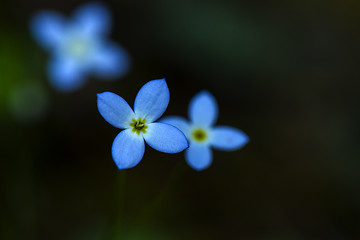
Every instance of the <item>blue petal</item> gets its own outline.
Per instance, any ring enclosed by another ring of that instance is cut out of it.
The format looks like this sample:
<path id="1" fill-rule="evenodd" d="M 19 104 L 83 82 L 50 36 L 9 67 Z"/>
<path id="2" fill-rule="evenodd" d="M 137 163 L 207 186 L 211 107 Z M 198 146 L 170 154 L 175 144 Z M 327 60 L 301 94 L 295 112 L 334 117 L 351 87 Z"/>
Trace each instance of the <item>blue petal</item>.
<path id="1" fill-rule="evenodd" d="M 94 56 L 93 63 L 93 69 L 96 75 L 102 78 L 107 78 L 111 79 L 121 77 L 125 75 L 128 72 L 130 63 L 129 62 L 129 58 L 128 54 L 124 49 L 117 45 L 113 44 L 97 49 L 97 50 Z"/>
<path id="2" fill-rule="evenodd" d="M 216 122 L 218 113 L 218 109 L 217 104 L 215 99 L 210 93 L 206 91 L 203 91 L 194 96 L 190 103 L 189 108 L 189 115 L 190 119 L 195 125 L 204 126 L 210 126 L 214 124 Z"/>
<path id="3" fill-rule="evenodd" d="M 153 148 L 161 152 L 170 153 L 176 153 L 180 152 L 189 147 L 187 140 L 184 134 L 178 129 L 173 126 L 167 124 L 161 123 L 153 123 L 149 124 L 147 130 L 146 128 L 146 133 L 143 134 L 145 141 Z"/>
<path id="4" fill-rule="evenodd" d="M 50 82 L 57 90 L 62 91 L 73 91 L 78 89 L 83 86 L 85 82 L 84 73 L 80 66 L 76 62 L 66 58 L 58 58 L 51 61 L 48 67 L 48 73 Z"/>
<path id="5" fill-rule="evenodd" d="M 158 122 L 165 123 L 174 126 L 180 130 L 184 133 L 186 137 L 189 137 L 190 132 L 190 128 L 189 124 L 187 120 L 181 117 L 175 116 L 168 116 L 170 117 L 165 117 L 159 120 Z"/>
<path id="6" fill-rule="evenodd" d="M 119 96 L 113 93 L 109 92 L 105 92 L 103 93 L 97 94 L 97 105 L 100 113 L 104 119 L 112 125 L 119 128 L 129 128 L 129 124 L 135 116 L 131 108 L 125 100 Z"/>
<path id="7" fill-rule="evenodd" d="M 81 32 L 86 34 L 93 35 L 108 33 L 111 27 L 111 16 L 107 7 L 99 2 L 93 2 L 82 6 L 75 11 L 74 15 L 77 26 Z"/>
<path id="8" fill-rule="evenodd" d="M 188 164 L 194 169 L 198 171 L 203 170 L 207 168 L 211 165 L 212 161 L 212 152 L 209 146 L 200 144 L 194 144 L 194 143 L 190 145 L 190 147 L 186 150 L 185 155 L 185 157 Z"/>
<path id="9" fill-rule="evenodd" d="M 240 148 L 244 146 L 249 140 L 248 136 L 246 134 L 239 130 L 235 128 L 226 126 L 218 126 L 213 129 L 212 134 L 212 141 L 211 143 L 214 148 L 227 151 L 235 150 Z"/>
<path id="10" fill-rule="evenodd" d="M 126 129 L 119 133 L 115 139 L 112 146 L 112 156 L 117 166 L 120 170 L 123 169 L 131 168 L 137 165 L 141 160 L 144 154 L 145 148 L 145 144 L 142 136 L 135 133 L 133 133 L 131 129 Z"/>
<path id="11" fill-rule="evenodd" d="M 165 111 L 168 105 L 169 101 L 169 90 L 166 83 L 165 79 L 161 79 L 157 80 L 153 80 L 147 83 L 141 88 L 136 97 L 134 106 L 134 110 L 137 117 L 145 118 L 148 123 L 152 122 L 159 118 Z"/>
<path id="12" fill-rule="evenodd" d="M 49 11 L 45 11 L 36 15 L 32 20 L 30 24 L 30 29 L 33 36 L 38 43 L 45 48 L 52 48 L 58 45 L 63 40 L 65 31 L 65 25 L 64 20 L 61 15 L 54 12 Z"/>

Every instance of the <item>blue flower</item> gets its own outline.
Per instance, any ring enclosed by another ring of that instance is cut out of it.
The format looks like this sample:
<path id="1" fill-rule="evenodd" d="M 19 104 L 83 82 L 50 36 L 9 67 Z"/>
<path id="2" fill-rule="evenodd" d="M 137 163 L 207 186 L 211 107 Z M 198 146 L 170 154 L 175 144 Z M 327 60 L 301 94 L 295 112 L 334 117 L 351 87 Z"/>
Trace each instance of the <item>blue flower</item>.
<path id="1" fill-rule="evenodd" d="M 191 100 L 189 107 L 189 116 L 191 121 L 190 123 L 185 119 L 181 117 L 175 116 L 166 117 L 160 120 L 160 122 L 167 123 L 180 129 L 187 137 L 191 146 L 186 150 L 185 155 L 186 160 L 189 165 L 196 170 L 200 171 L 210 166 L 212 162 L 212 152 L 210 147 L 221 150 L 229 151 L 238 149 L 245 145 L 249 140 L 247 135 L 241 131 L 235 128 L 227 126 L 213 126 L 217 119 L 218 115 L 218 107 L 215 99 L 208 91 L 202 91 Z"/>
<path id="2" fill-rule="evenodd" d="M 33 36 L 40 46 L 51 53 L 52 56 L 47 69 L 49 79 L 52 85 L 57 89 L 61 91 L 72 91 L 81 87 L 85 82 L 87 74 L 92 73 L 96 76 L 105 79 L 114 79 L 122 76 L 128 71 L 129 65 L 129 57 L 125 50 L 118 45 L 112 42 L 106 41 L 106 35 L 110 32 L 111 19 L 107 8 L 101 4 L 93 2 L 82 6 L 76 10 L 71 20 L 67 21 L 60 14 L 50 11 L 44 11 L 37 14 L 32 20 L 30 25 Z"/>
<path id="3" fill-rule="evenodd" d="M 163 123 L 154 123 L 165 111 L 169 102 L 169 91 L 165 79 L 151 81 L 144 85 L 137 94 L 134 105 L 134 112 L 125 100 L 116 94 L 109 92 L 105 92 L 97 95 L 97 104 L 100 113 L 107 122 L 116 127 L 124 130 L 119 133 L 115 139 L 112 146 L 112 156 L 118 168 L 123 169 L 131 168 L 137 165 L 142 158 L 145 150 L 145 145 L 144 140 L 153 148 L 159 151 L 167 153 L 175 153 L 180 152 L 189 147 L 186 137 L 180 130 L 173 126 Z"/>

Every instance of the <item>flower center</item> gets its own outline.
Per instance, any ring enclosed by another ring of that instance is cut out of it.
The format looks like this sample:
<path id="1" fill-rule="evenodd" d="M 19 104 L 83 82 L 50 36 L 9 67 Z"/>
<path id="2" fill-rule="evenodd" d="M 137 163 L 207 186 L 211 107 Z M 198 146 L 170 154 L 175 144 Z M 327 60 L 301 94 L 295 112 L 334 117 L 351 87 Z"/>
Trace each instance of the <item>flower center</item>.
<path id="1" fill-rule="evenodd" d="M 146 123 L 146 119 L 144 119 L 138 118 L 137 120 L 134 118 L 133 118 L 131 123 L 129 124 L 132 128 L 132 132 L 136 132 L 139 136 L 140 134 L 140 132 L 145 133 L 146 133 L 146 129 L 149 127 L 144 123 Z"/>
<path id="2" fill-rule="evenodd" d="M 69 54 L 76 58 L 81 59 L 86 59 L 89 54 L 90 50 L 91 47 L 89 42 L 79 37 L 74 37 L 72 40 L 71 38 L 67 44 L 67 47 L 66 47 Z"/>
<path id="3" fill-rule="evenodd" d="M 200 142 L 204 142 L 207 138 L 208 136 L 206 131 L 200 128 L 198 128 L 192 131 L 192 136 L 194 140 Z"/>

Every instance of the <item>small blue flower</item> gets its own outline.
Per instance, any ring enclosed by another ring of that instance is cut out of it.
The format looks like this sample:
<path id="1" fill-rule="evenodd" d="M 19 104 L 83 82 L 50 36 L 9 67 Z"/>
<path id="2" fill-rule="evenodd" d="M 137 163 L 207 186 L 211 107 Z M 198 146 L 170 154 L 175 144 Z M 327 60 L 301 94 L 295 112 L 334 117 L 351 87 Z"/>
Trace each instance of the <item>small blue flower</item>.
<path id="1" fill-rule="evenodd" d="M 180 130 L 173 126 L 163 123 L 154 123 L 165 111 L 169 102 L 169 91 L 165 79 L 151 81 L 144 85 L 137 94 L 134 105 L 134 112 L 125 100 L 116 94 L 109 92 L 105 92 L 97 95 L 97 103 L 99 111 L 103 118 L 112 125 L 121 129 L 125 129 L 118 134 L 113 143 L 112 148 L 112 156 L 117 166 L 120 170 L 134 167 L 139 163 L 143 156 L 145 149 L 145 145 L 144 140 L 153 148 L 159 151 L 167 153 L 175 153 L 180 152 L 189 147 L 186 137 Z"/>
<path id="2" fill-rule="evenodd" d="M 208 91 L 202 91 L 191 100 L 189 107 L 189 116 L 191 121 L 190 123 L 185 119 L 181 117 L 175 116 L 166 117 L 160 120 L 160 122 L 167 123 L 180 129 L 187 137 L 190 143 L 190 147 L 186 150 L 185 155 L 186 160 L 189 165 L 196 170 L 200 171 L 210 166 L 212 162 L 212 152 L 210 147 L 221 150 L 229 151 L 238 149 L 245 145 L 249 140 L 247 135 L 241 131 L 235 128 L 226 126 L 213 126 L 217 119 L 218 115 L 218 107 L 215 99 Z"/>
<path id="3" fill-rule="evenodd" d="M 76 10 L 71 20 L 67 21 L 60 14 L 50 11 L 44 11 L 37 14 L 31 21 L 31 31 L 38 44 L 51 53 L 52 57 L 49 63 L 47 71 L 51 84 L 57 89 L 61 91 L 72 91 L 81 87 L 85 82 L 87 73 L 92 73 L 98 77 L 105 79 L 114 79 L 122 76 L 128 71 L 129 65 L 129 57 L 125 50 L 118 45 L 114 43 L 106 41 L 106 35 L 110 32 L 111 20 L 110 15 L 107 8 L 102 4 L 93 2 L 82 6 Z"/>

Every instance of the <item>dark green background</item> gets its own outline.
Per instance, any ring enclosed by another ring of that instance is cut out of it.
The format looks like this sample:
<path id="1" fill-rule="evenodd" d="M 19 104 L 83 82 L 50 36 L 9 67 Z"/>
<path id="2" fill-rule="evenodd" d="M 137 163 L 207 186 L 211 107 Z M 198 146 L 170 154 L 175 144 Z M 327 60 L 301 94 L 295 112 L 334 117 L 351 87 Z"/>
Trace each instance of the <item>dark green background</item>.
<path id="1" fill-rule="evenodd" d="M 109 239 L 234 239 L 257 240 L 360 239 L 360 171 L 359 44 L 360 2 L 356 0 L 302 1 L 237 1 L 233 0 L 107 1 L 114 18 L 111 39 L 126 47 L 132 58 L 132 68 L 127 76 L 114 82 L 108 82 L 90 78 L 84 88 L 72 93 L 57 92 L 49 86 L 45 72 L 48 56 L 32 39 L 28 28 L 31 17 L 42 9 L 53 9 L 68 15 L 84 1 L 48 1 L 6 0 L 1 2 L 0 15 L 0 160 L 0 239 L 82 239 L 86 240 Z M 183 153 L 170 155 L 158 152 L 147 146 L 143 160 L 132 170 L 118 171 L 111 157 L 111 144 L 119 130 L 107 123 L 98 112 L 96 104 L 96 92 L 111 91 L 123 97 L 132 105 L 137 92 L 146 81 L 165 77 L 172 95 L 166 115 L 187 115 L 188 102 L 199 91 L 207 89 L 217 98 L 220 110 L 218 124 L 237 127 L 249 135 L 251 142 L 241 150 L 233 152 L 214 151 L 214 164 L 205 171 L 197 172 L 186 165 Z"/>

